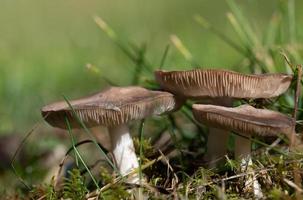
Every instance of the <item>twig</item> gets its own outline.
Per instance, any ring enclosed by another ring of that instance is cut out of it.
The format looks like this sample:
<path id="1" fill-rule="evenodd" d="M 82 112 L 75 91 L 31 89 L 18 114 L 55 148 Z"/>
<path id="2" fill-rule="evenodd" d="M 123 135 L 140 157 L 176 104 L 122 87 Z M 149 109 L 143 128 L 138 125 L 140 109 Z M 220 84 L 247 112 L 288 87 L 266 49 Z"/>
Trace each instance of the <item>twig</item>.
<path id="1" fill-rule="evenodd" d="M 298 107 L 299 99 L 301 92 L 301 83 L 302 71 L 302 67 L 303 66 L 299 65 L 297 67 L 297 74 L 296 89 L 294 101 L 294 108 L 293 117 L 295 121 L 297 117 Z M 290 147 L 293 148 L 295 144 L 296 134 L 294 129 L 293 132 L 291 136 Z"/>
<path id="2" fill-rule="evenodd" d="M 283 181 L 293 188 L 298 192 L 303 193 L 303 189 L 301 188 L 296 184 L 290 180 L 289 180 L 285 178 L 283 178 Z"/>
<path id="3" fill-rule="evenodd" d="M 178 184 L 179 180 L 178 182 L 178 177 L 175 173 L 172 167 L 169 162 L 169 158 L 168 160 L 167 157 L 159 150 L 160 153 L 163 158 L 167 164 L 168 168 L 167 173 L 168 173 L 167 177 L 169 177 L 169 169 L 173 174 L 174 175 L 176 182 L 174 183 L 176 184 L 172 183 L 172 189 L 175 188 L 175 185 Z M 166 185 L 166 184 L 167 183 L 163 184 Z"/>
<path id="4" fill-rule="evenodd" d="M 277 138 L 270 146 L 266 147 L 266 150 L 267 152 L 274 148 L 281 142 L 281 138 Z"/>
<path id="5" fill-rule="evenodd" d="M 296 119 L 297 115 L 297 114 L 299 99 L 301 91 L 301 85 L 300 81 L 301 83 L 302 71 L 302 67 L 303 66 L 299 65 L 297 67 L 297 76 L 296 89 L 295 98 L 294 105 L 294 109 L 293 118 Z"/>

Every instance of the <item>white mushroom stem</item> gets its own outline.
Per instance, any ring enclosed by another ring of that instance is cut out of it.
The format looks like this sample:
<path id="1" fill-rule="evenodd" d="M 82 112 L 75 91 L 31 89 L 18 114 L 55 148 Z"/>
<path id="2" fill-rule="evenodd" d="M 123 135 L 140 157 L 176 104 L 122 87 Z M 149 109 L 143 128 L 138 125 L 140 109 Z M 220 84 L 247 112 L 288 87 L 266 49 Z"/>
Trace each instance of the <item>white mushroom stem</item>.
<path id="1" fill-rule="evenodd" d="M 109 132 L 111 136 L 112 148 L 112 152 L 114 156 L 116 166 L 119 171 L 121 175 L 125 175 L 132 171 L 133 170 L 139 167 L 137 156 L 136 156 L 132 138 L 129 132 L 129 129 L 127 124 L 121 124 L 123 125 L 118 125 L 114 127 L 109 127 Z M 137 173 L 133 175 L 129 177 L 128 176 L 127 182 L 132 183 L 139 183 L 139 178 L 138 173 Z"/>
<path id="2" fill-rule="evenodd" d="M 255 199 L 259 199 L 263 198 L 263 195 L 260 184 L 256 178 L 256 174 L 253 171 L 252 165 L 253 165 L 251 157 L 251 141 L 249 138 L 245 138 L 240 136 L 236 136 L 235 141 L 235 158 L 241 158 L 241 172 L 246 172 L 250 174 L 245 177 L 245 190 L 249 190 L 247 191 L 253 190 L 253 192 Z"/>

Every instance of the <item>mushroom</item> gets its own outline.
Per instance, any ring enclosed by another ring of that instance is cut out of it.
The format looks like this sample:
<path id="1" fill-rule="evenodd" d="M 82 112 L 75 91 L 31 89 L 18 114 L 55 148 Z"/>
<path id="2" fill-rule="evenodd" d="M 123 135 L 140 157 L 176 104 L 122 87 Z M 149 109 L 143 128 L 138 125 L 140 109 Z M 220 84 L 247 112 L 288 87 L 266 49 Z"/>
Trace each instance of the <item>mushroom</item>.
<path id="1" fill-rule="evenodd" d="M 246 104 L 233 108 L 229 108 L 222 106 L 211 105 L 193 104 L 193 114 L 196 120 L 201 123 L 204 123 L 210 126 L 220 127 L 220 128 L 231 131 L 248 136 L 254 135 L 265 136 L 276 136 L 280 133 L 284 134 L 290 139 L 294 130 L 295 124 L 295 120 L 292 118 L 279 112 L 266 109 L 258 109 Z"/>
<path id="2" fill-rule="evenodd" d="M 151 91 L 141 87 L 131 86 L 128 87 L 111 87 L 97 94 L 76 100 L 70 101 L 71 106 L 80 119 L 88 128 L 102 125 L 107 127 L 109 131 L 111 139 L 113 156 L 118 169 L 121 175 L 126 175 L 132 170 L 139 167 L 128 125 L 129 121 L 142 119 L 152 115 L 159 115 L 174 110 L 176 107 L 176 101 L 173 95 L 167 92 L 155 91 Z M 55 127 L 66 129 L 65 117 L 69 120 L 72 128 L 81 128 L 69 105 L 65 101 L 61 101 L 46 106 L 42 108 L 42 115 L 49 124 Z M 128 182 L 133 183 L 139 183 L 138 173 L 128 178 Z"/>
<path id="3" fill-rule="evenodd" d="M 232 99 L 239 99 L 243 98 L 247 99 L 268 98 L 277 97 L 286 91 L 290 85 L 292 80 L 292 75 L 275 73 L 273 74 L 247 75 L 232 71 L 217 69 L 193 69 L 195 70 L 183 71 L 171 71 L 167 72 L 158 70 L 154 73 L 157 81 L 163 89 L 186 99 L 199 100 L 210 98 L 212 104 L 228 106 L 232 106 Z M 226 145 L 228 138 L 228 132 L 211 127 L 209 131 L 208 142 L 207 141 L 208 147 L 206 155 L 206 161 L 213 161 L 225 155 L 227 150 Z M 236 137 L 236 147 L 235 151 L 237 155 L 243 153 L 241 148 L 248 145 L 250 149 L 250 142 L 240 137 Z M 214 166 L 211 162 L 210 167 Z"/>
<path id="4" fill-rule="evenodd" d="M 193 104 L 193 114 L 196 120 L 200 122 L 208 125 L 214 127 L 219 127 L 223 129 L 243 134 L 249 137 L 252 135 L 267 136 L 276 136 L 280 133 L 284 133 L 290 140 L 295 127 L 295 120 L 288 116 L 275 111 L 264 109 L 257 109 L 249 105 L 244 105 L 234 108 L 228 108 L 221 106 L 209 105 Z M 259 199 L 263 197 L 260 185 L 255 177 L 254 173 L 251 169 L 252 161 L 250 155 L 251 152 L 250 143 L 240 147 L 243 154 L 241 155 L 235 155 L 238 157 L 242 157 L 241 164 L 241 172 L 246 170 L 251 171 L 251 174 L 245 182 L 246 189 L 252 188 L 256 199 Z"/>

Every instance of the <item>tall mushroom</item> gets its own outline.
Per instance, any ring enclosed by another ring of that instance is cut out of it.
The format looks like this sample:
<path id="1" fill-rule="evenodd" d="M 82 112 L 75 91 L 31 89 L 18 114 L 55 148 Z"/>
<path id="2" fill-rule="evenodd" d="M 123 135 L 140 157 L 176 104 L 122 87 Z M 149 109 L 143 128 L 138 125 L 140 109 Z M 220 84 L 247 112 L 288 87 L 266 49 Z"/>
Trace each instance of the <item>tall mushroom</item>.
<path id="1" fill-rule="evenodd" d="M 138 161 L 135 153 L 132 139 L 129 130 L 128 123 L 133 120 L 142 119 L 152 115 L 159 115 L 171 111 L 176 108 L 176 102 L 174 96 L 167 92 L 155 91 L 151 91 L 141 87 L 131 86 L 127 87 L 111 87 L 97 94 L 72 101 L 69 102 L 80 119 L 88 128 L 102 125 L 108 127 L 109 132 L 111 139 L 113 156 L 118 169 L 123 176 L 132 170 L 138 167 Z M 81 128 L 69 105 L 65 101 L 61 101 L 46 106 L 42 108 L 42 115 L 49 124 L 56 127 L 67 129 L 65 118 L 69 120 L 72 128 Z M 137 174 L 133 175 L 135 176 L 129 177 L 128 182 L 133 183 L 138 183 L 139 179 Z"/>
<path id="2" fill-rule="evenodd" d="M 183 71 L 171 71 L 167 72 L 163 71 L 156 71 L 155 76 L 157 81 L 164 90 L 171 92 L 177 96 L 198 101 L 207 98 L 212 98 L 212 104 L 228 106 L 232 106 L 232 99 L 239 99 L 243 98 L 246 99 L 269 98 L 277 97 L 287 90 L 292 80 L 292 75 L 282 74 L 270 74 L 250 75 L 242 74 L 237 72 L 219 69 L 193 69 L 195 70 Z M 206 161 L 212 161 L 218 159 L 226 154 L 226 145 L 228 137 L 227 131 L 223 131 L 216 128 L 209 128 L 208 147 L 206 157 Z M 240 137 L 236 137 L 236 141 L 237 145 L 235 151 L 237 155 L 242 154 L 241 146 L 245 143 L 250 146 L 250 142 Z M 215 166 L 211 164 L 210 166 Z"/>

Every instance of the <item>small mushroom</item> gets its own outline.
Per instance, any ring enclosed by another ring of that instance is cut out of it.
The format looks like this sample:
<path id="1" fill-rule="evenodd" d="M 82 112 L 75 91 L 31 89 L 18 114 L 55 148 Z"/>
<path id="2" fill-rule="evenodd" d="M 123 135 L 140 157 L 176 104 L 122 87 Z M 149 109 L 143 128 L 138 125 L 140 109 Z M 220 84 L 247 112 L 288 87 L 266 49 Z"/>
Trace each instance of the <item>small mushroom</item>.
<path id="1" fill-rule="evenodd" d="M 269 98 L 275 97 L 280 95 L 286 91 L 290 85 L 292 80 L 292 75 L 284 74 L 270 74 L 250 75 L 242 74 L 237 72 L 219 69 L 193 69 L 195 70 L 183 71 L 171 71 L 167 72 L 163 71 L 156 71 L 155 76 L 157 81 L 163 89 L 186 99 L 199 100 L 207 98 L 211 98 L 211 103 L 217 105 L 232 106 L 232 99 L 237 99 L 242 98 L 246 99 Z M 228 132 L 211 127 L 209 131 L 208 142 L 208 150 L 206 156 L 206 161 L 212 161 L 218 159 L 226 154 L 226 146 L 228 138 Z M 242 154 L 242 147 L 244 143 L 249 143 L 248 145 L 250 148 L 250 142 L 240 137 L 236 137 L 236 143 L 240 144 L 236 146 L 235 154 Z M 210 167 L 214 166 L 211 162 Z"/>
<path id="2" fill-rule="evenodd" d="M 155 91 L 151 91 L 141 87 L 131 86 L 127 87 L 111 87 L 97 94 L 72 101 L 69 102 L 80 119 L 88 128 L 102 125 L 108 128 L 111 139 L 113 156 L 118 169 L 123 176 L 132 170 L 138 167 L 138 161 L 135 153 L 132 139 L 129 130 L 128 123 L 133 120 L 142 119 L 152 115 L 160 115 L 166 112 L 173 111 L 176 107 L 176 101 L 173 95 L 167 92 Z M 42 115 L 48 123 L 55 127 L 67 129 L 65 118 L 69 120 L 72 128 L 81 128 L 69 105 L 64 101 L 53 103 L 42 108 Z M 139 183 L 139 179 L 137 174 L 133 175 L 135 176 L 129 177 L 128 182 L 133 183 Z"/>
<path id="3" fill-rule="evenodd" d="M 195 119 L 201 123 L 204 123 L 210 126 L 219 127 L 225 130 L 233 131 L 246 136 L 250 137 L 251 135 L 268 136 L 276 136 L 280 133 L 284 134 L 290 139 L 294 130 L 295 126 L 295 120 L 288 116 L 275 111 L 264 109 L 257 109 L 249 105 L 244 105 L 234 108 L 228 108 L 221 106 L 193 104 L 193 112 Z M 250 143 L 239 144 L 241 149 L 241 155 L 236 155 L 237 158 L 242 157 L 241 164 L 241 171 L 250 170 L 251 174 L 245 182 L 245 188 L 252 188 L 256 199 L 259 199 L 263 197 L 260 185 L 257 180 L 251 168 L 252 162 L 250 155 L 251 152 Z"/>
<path id="4" fill-rule="evenodd" d="M 295 123 L 294 119 L 286 115 L 282 114 L 278 112 L 265 109 L 257 109 L 249 105 L 244 105 L 234 108 L 229 108 L 221 106 L 194 104 L 193 107 L 193 112 L 195 119 L 201 123 L 205 123 L 206 124 L 213 127 L 219 127 L 225 130 L 233 131 L 238 133 L 243 134 L 249 137 L 252 135 L 267 136 L 277 136 L 278 133 L 283 133 L 289 138 L 290 138 L 294 130 Z M 241 144 L 237 145 L 243 150 L 237 152 L 236 157 L 245 156 L 251 153 L 250 143 L 242 145 Z"/>

